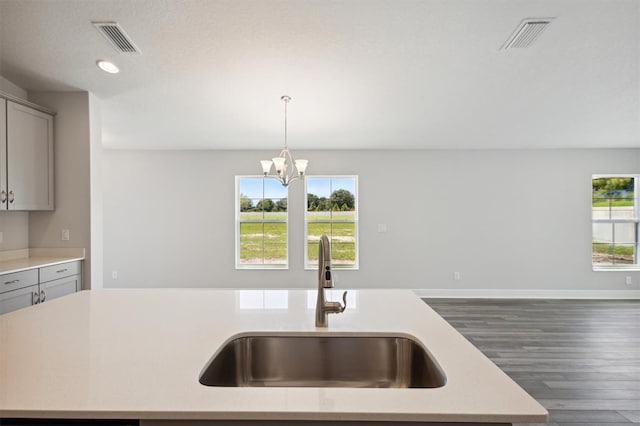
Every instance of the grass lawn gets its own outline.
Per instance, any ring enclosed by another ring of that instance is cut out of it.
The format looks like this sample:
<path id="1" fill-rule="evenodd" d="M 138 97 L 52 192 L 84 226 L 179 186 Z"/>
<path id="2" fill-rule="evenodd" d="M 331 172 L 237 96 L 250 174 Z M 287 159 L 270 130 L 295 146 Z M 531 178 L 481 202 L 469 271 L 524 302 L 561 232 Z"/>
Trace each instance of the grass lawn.
<path id="1" fill-rule="evenodd" d="M 240 224 L 240 262 L 248 264 L 287 264 L 287 237 L 286 212 L 240 212 L 240 220 L 263 220 L 284 221 L 278 223 L 246 222 Z M 310 263 L 317 262 L 318 241 L 321 235 L 327 235 L 331 240 L 332 260 L 335 265 L 355 264 L 356 255 L 355 250 L 355 223 L 334 222 L 355 219 L 355 213 L 350 211 L 344 212 L 338 211 L 334 212 L 308 212 L 308 254 Z"/>
<path id="2" fill-rule="evenodd" d="M 620 256 L 634 256 L 634 247 L 631 245 L 626 246 L 614 245 L 603 243 L 593 243 L 593 252 L 599 253 L 610 254 L 614 254 Z"/>
<path id="3" fill-rule="evenodd" d="M 286 223 L 241 223 L 240 228 L 240 263 L 277 264 L 286 264 L 287 258 L 287 252 Z"/>
<path id="4" fill-rule="evenodd" d="M 634 199 L 601 199 L 597 198 L 592 200 L 592 207 L 630 207 L 634 206 Z"/>

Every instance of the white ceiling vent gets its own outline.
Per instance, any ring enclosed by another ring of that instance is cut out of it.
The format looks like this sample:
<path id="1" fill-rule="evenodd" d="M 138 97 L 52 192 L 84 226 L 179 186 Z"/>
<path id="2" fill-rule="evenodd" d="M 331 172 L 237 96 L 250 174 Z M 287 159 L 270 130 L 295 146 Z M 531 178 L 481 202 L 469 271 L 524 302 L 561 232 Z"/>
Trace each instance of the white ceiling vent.
<path id="1" fill-rule="evenodd" d="M 98 30 L 110 43 L 119 53 L 130 54 L 137 54 L 141 53 L 140 51 L 126 34 L 117 22 L 91 22 Z"/>
<path id="2" fill-rule="evenodd" d="M 502 48 L 504 50 L 515 48 L 526 48 L 530 47 L 551 22 L 553 18 L 535 18 L 531 19 L 526 19 L 522 21 L 511 36 L 505 43 Z"/>

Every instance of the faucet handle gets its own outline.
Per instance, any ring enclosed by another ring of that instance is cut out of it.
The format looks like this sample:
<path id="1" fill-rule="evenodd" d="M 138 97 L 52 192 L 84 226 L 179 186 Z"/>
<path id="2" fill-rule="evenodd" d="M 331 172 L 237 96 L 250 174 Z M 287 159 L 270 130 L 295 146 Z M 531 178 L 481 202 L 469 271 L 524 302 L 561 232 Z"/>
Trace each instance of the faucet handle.
<path id="1" fill-rule="evenodd" d="M 343 300 L 343 306 L 341 308 L 340 312 L 344 312 L 347 306 L 347 291 L 344 291 L 342 298 Z"/>

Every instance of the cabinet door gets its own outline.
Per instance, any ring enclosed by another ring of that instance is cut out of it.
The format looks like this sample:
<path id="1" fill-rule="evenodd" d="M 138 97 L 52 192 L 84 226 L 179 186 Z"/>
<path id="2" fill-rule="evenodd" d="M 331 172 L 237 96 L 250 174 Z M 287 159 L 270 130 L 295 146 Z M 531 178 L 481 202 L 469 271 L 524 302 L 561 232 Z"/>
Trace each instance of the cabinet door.
<path id="1" fill-rule="evenodd" d="M 80 275 L 77 275 L 46 282 L 40 284 L 40 302 L 44 302 L 73 293 L 80 290 L 81 283 L 80 279 Z"/>
<path id="2" fill-rule="evenodd" d="M 0 210 L 7 209 L 8 202 L 7 199 L 7 192 L 8 192 L 6 175 L 7 157 L 6 130 L 6 99 L 0 99 Z"/>
<path id="3" fill-rule="evenodd" d="M 0 294 L 0 314 L 2 314 L 26 307 L 33 305 L 39 301 L 38 285 L 28 287 L 19 289 Z"/>
<path id="4" fill-rule="evenodd" d="M 11 101 L 7 101 L 7 170 L 8 210 L 53 210 L 54 205 L 53 194 L 53 161 L 54 157 L 53 148 L 53 117 L 49 115 Z"/>

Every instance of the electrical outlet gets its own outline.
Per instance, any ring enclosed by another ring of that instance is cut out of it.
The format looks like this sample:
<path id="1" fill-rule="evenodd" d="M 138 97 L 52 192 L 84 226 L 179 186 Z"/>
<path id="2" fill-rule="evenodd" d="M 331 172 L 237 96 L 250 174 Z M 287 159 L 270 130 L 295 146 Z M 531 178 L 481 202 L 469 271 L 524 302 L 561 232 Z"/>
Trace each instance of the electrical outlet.
<path id="1" fill-rule="evenodd" d="M 457 281 L 458 281 L 461 279 L 461 275 L 460 272 L 454 272 L 453 275 L 453 279 Z"/>
<path id="2" fill-rule="evenodd" d="M 625 283 L 629 286 L 633 284 L 632 280 L 632 276 L 626 276 Z"/>
<path id="3" fill-rule="evenodd" d="M 114 270 L 113 272 L 112 270 L 112 279 L 117 280 L 118 278 L 118 271 Z"/>
<path id="4" fill-rule="evenodd" d="M 3 232 L 0 231 L 0 244 L 4 243 L 3 242 Z"/>
<path id="5" fill-rule="evenodd" d="M 70 233 L 69 229 L 62 229 L 61 232 L 61 240 L 65 241 L 69 241 L 70 239 Z"/>

